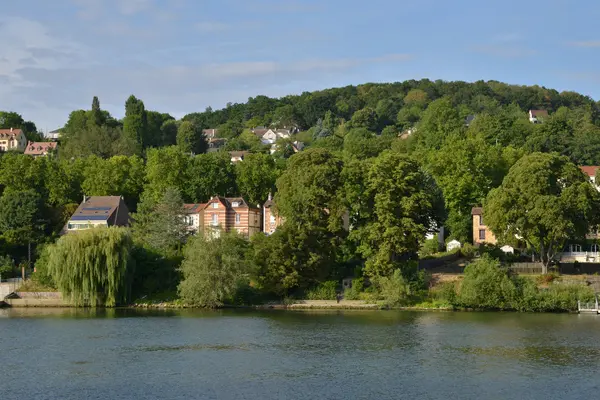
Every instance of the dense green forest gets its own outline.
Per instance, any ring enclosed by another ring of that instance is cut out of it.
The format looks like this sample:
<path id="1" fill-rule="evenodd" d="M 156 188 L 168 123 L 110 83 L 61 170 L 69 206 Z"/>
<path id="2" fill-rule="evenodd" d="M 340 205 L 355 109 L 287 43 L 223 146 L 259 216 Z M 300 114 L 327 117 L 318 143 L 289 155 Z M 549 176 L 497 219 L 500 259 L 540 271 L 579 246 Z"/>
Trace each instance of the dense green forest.
<path id="1" fill-rule="evenodd" d="M 204 259 L 202 239 L 190 240 L 177 229 L 177 211 L 184 202 L 204 202 L 214 195 L 241 195 L 253 204 L 262 204 L 270 192 L 275 193 L 276 206 L 287 222 L 273 236 L 255 235 L 248 245 L 224 236 L 225 244 L 210 248 L 230 252 L 248 269 L 231 271 L 232 276 L 247 276 L 250 288 L 278 297 L 308 290 L 323 282 L 349 276 L 388 279 L 399 269 L 408 283 L 420 280 L 414 267 L 427 233 L 444 224 L 448 237 L 468 243 L 472 236 L 471 207 L 483 204 L 492 189 L 501 189 L 504 178 L 512 168 L 526 169 L 528 162 L 518 160 L 541 153 L 552 153 L 548 165 L 600 165 L 600 105 L 584 95 L 532 86 L 515 86 L 493 81 L 469 83 L 422 80 L 388 84 L 366 84 L 287 96 L 279 99 L 258 96 L 240 104 L 228 104 L 224 109 L 192 113 L 178 120 L 166 113 L 146 110 L 143 101 L 132 96 L 126 100 L 123 120 L 114 119 L 94 97 L 91 109 L 72 111 L 62 131 L 58 153 L 51 157 L 34 159 L 17 153 L 5 153 L 0 159 L 0 254 L 5 264 L 25 262 L 29 242 L 41 266 L 50 256 L 58 232 L 84 195 L 123 195 L 135 218 L 130 241 L 124 239 L 137 266 L 132 282 L 134 295 L 175 289 L 182 276 L 196 276 L 184 258 Z M 300 132 L 280 143 L 274 155 L 251 131 L 252 127 L 298 127 Z M 201 130 L 215 127 L 227 143 L 220 151 L 207 153 L 208 144 Z M 555 246 L 568 234 L 580 234 L 598 218 L 590 211 L 584 224 L 572 230 L 567 224 L 556 240 Z M 546 110 L 550 115 L 534 125 L 528 119 L 529 109 Z M 230 162 L 229 150 L 247 150 L 253 153 L 235 165 Z M 351 231 L 342 230 L 341 218 L 345 211 L 349 211 Z M 289 145 L 293 141 L 305 142 L 305 150 L 295 154 Z M 227 298 L 211 299 L 211 305 L 230 300 L 234 292 L 226 289 Z M 589 193 L 579 201 L 594 204 L 596 194 Z M 180 286 L 181 294 L 194 292 L 189 285 Z M 33 139 L 21 117 L 18 124 Z M 574 185 L 583 180 L 582 175 L 570 180 Z"/>

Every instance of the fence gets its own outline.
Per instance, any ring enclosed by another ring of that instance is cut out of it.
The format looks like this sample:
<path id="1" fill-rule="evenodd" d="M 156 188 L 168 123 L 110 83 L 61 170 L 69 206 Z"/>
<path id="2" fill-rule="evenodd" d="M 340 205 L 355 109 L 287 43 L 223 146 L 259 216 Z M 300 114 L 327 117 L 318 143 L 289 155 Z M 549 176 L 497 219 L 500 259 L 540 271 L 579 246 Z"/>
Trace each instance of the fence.
<path id="1" fill-rule="evenodd" d="M 511 271 L 518 274 L 542 274 L 543 270 L 541 265 L 538 263 L 527 263 L 515 263 L 508 266 Z"/>
<path id="2" fill-rule="evenodd" d="M 554 267 L 559 273 L 569 275 L 585 275 L 600 274 L 600 263 L 561 263 L 548 269 L 552 271 Z M 515 263 L 508 266 L 510 270 L 518 274 L 542 274 L 542 267 L 539 263 L 527 262 L 522 262 L 520 263 Z"/>

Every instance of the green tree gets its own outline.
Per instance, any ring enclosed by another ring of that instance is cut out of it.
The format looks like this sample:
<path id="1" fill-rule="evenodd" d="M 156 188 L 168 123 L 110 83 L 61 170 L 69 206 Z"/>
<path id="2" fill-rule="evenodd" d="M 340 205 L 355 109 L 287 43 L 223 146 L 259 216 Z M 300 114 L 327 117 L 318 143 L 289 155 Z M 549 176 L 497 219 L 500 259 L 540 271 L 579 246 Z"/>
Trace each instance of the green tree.
<path id="1" fill-rule="evenodd" d="M 125 104 L 125 117 L 123 120 L 123 135 L 133 143 L 137 144 L 138 148 L 144 147 L 144 140 L 147 136 L 147 114 L 144 105 L 144 103 L 133 95 L 131 95 L 127 100 Z"/>
<path id="2" fill-rule="evenodd" d="M 370 220 L 362 227 L 352 233 L 360 241 L 359 250 L 366 259 L 365 271 L 371 276 L 388 276 L 396 269 L 401 269 L 404 260 L 415 256 L 425 239 L 426 234 L 442 224 L 443 212 L 443 200 L 440 191 L 432 178 L 422 171 L 419 165 L 404 155 L 386 151 L 373 161 L 368 172 L 366 186 L 368 195 L 372 198 L 373 212 Z"/>
<path id="3" fill-rule="evenodd" d="M 74 234 L 69 234 L 62 237 L 55 244 L 50 246 L 47 266 L 47 271 L 65 299 L 77 306 L 105 306 L 110 307 L 121 304 L 125 304 L 129 298 L 134 267 L 134 262 L 131 256 L 132 244 L 131 238 L 126 228 L 97 228 Z"/>
<path id="4" fill-rule="evenodd" d="M 20 129 L 24 121 L 21 115 L 15 112 L 5 111 L 0 111 L 0 129 L 8 129 L 12 128 L 16 129 Z"/>
<path id="5" fill-rule="evenodd" d="M 115 156 L 108 159 L 103 159 L 92 156 L 85 160 L 85 168 L 83 172 L 83 181 L 81 185 L 83 192 L 89 196 L 123 196 L 132 210 L 134 209 L 140 196 L 145 180 L 145 169 L 143 161 L 140 157 L 136 156 L 127 157 L 125 156 Z"/>
<path id="6" fill-rule="evenodd" d="M 567 240 L 584 238 L 590 228 L 600 223 L 600 194 L 578 167 L 570 162 L 567 157 L 555 154 L 533 153 L 522 158 L 510 169 L 501 186 L 493 190 L 488 194 L 484 207 L 484 216 L 486 223 L 492 230 L 500 241 L 514 241 L 515 236 L 522 238 L 533 251 L 539 256 L 545 273 L 557 252 L 561 250 Z"/>
<path id="7" fill-rule="evenodd" d="M 42 236 L 47 222 L 44 219 L 43 201 L 39 194 L 33 190 L 17 191 L 10 190 L 4 193 L 0 199 L 0 228 L 1 236 L 10 244 L 20 246 L 26 245 L 27 243 L 39 241 Z"/>
<path id="8" fill-rule="evenodd" d="M 274 190 L 277 173 L 274 158 L 266 154 L 256 153 L 258 154 L 249 154 L 244 158 L 243 162 L 239 162 L 235 166 L 237 187 L 241 195 L 247 199 L 252 205 L 262 204 L 266 201 L 268 194 Z"/>
<path id="9" fill-rule="evenodd" d="M 183 152 L 197 154 L 205 153 L 208 147 L 207 141 L 200 128 L 192 122 L 188 121 L 184 121 L 179 125 L 177 135 L 177 144 Z"/>
<path id="10" fill-rule="evenodd" d="M 200 235 L 193 238 L 185 250 L 185 257 L 181 267 L 183 278 L 178 289 L 179 294 L 186 303 L 198 306 L 212 308 L 219 307 L 228 303 L 232 303 L 236 293 L 241 287 L 248 284 L 249 278 L 249 269 L 245 257 L 248 247 L 248 242 L 240 236 L 234 233 L 228 233 L 216 238 L 209 240 Z"/>
<path id="11" fill-rule="evenodd" d="M 174 118 L 170 115 L 165 113 L 161 113 L 156 111 L 146 111 L 147 119 L 147 125 L 146 136 L 144 139 L 144 143 L 145 147 L 157 147 L 165 145 L 169 145 L 176 144 L 169 141 L 165 142 L 164 139 L 165 139 L 164 134 L 162 127 L 167 121 L 171 121 L 175 122 Z"/>
<path id="12" fill-rule="evenodd" d="M 389 139 L 376 136 L 375 134 L 364 128 L 353 128 L 348 132 L 344 138 L 344 146 L 343 146 L 345 158 L 350 158 L 354 157 L 360 159 L 364 159 L 372 157 L 375 157 L 389 146 L 391 142 Z"/>
<path id="13" fill-rule="evenodd" d="M 140 205 L 140 209 L 134 216 L 133 232 L 136 240 L 147 245 L 154 249 L 159 250 L 162 254 L 169 255 L 178 254 L 182 246 L 190 233 L 183 217 L 185 212 L 181 195 L 178 188 L 168 187 L 158 203 L 153 203 L 151 199 L 145 199 Z"/>
<path id="14" fill-rule="evenodd" d="M 183 194 L 189 186 L 189 167 L 192 161 L 192 157 L 188 154 L 183 153 L 180 148 L 176 146 L 150 149 L 147 152 L 145 194 L 151 199 L 156 202 L 160 200 L 168 187 L 173 187 L 178 188 Z"/>
<path id="15" fill-rule="evenodd" d="M 443 145 L 447 138 L 454 134 L 457 134 L 464 125 L 456 109 L 449 98 L 441 98 L 432 102 L 423 114 L 416 133 L 421 145 L 428 149 L 438 149 Z"/>
<path id="16" fill-rule="evenodd" d="M 161 132 L 161 145 L 165 146 L 169 146 L 176 145 L 177 141 L 178 125 L 176 121 L 172 119 L 169 119 L 162 123 L 160 130 Z"/>
<path id="17" fill-rule="evenodd" d="M 235 168 L 232 164 L 229 153 L 223 152 L 213 152 L 196 156 L 191 159 L 188 167 L 187 174 L 188 178 L 185 187 L 181 189 L 184 194 L 194 202 L 206 202 L 214 195 L 229 196 L 237 194 Z"/>
<path id="18" fill-rule="evenodd" d="M 362 128 L 366 129 L 370 131 L 376 131 L 378 126 L 377 114 L 372 108 L 366 107 L 366 108 L 359 110 L 354 113 L 350 122 L 352 128 Z"/>
<path id="19" fill-rule="evenodd" d="M 342 162 L 325 149 L 311 148 L 297 154 L 289 159 L 287 168 L 277 180 L 276 184 L 278 191 L 275 198 L 278 210 L 288 223 L 310 227 L 317 225 L 321 226 L 329 224 L 333 231 L 339 228 L 342 211 L 337 193 L 342 184 L 341 179 Z"/>
<path id="20" fill-rule="evenodd" d="M 101 126 L 105 124 L 105 116 L 102 112 L 99 100 L 95 95 L 92 102 L 91 113 L 87 121 L 88 124 L 92 124 L 95 126 Z"/>

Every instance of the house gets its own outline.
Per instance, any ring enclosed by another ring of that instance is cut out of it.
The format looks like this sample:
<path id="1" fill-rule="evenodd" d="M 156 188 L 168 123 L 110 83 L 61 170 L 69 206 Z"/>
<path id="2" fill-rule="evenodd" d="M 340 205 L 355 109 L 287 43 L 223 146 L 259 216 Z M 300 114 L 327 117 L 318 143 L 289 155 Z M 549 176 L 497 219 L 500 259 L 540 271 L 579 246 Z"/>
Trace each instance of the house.
<path id="1" fill-rule="evenodd" d="M 548 112 L 545 110 L 529 110 L 529 118 L 530 122 L 535 124 L 543 122 L 544 119 L 548 118 Z"/>
<path id="2" fill-rule="evenodd" d="M 208 152 L 215 152 L 220 150 L 226 143 L 226 139 L 222 138 L 212 138 L 208 139 Z"/>
<path id="3" fill-rule="evenodd" d="M 216 138 L 218 135 L 218 129 L 203 129 L 202 132 L 204 136 L 208 139 Z"/>
<path id="4" fill-rule="evenodd" d="M 594 184 L 599 191 L 600 189 L 600 181 L 597 185 L 595 179 L 596 173 L 597 171 L 600 166 L 581 166 L 579 167 L 584 174 L 589 177 L 590 181 L 590 182 Z"/>
<path id="5" fill-rule="evenodd" d="M 62 234 L 84 230 L 97 227 L 129 226 L 129 211 L 124 201 L 122 196 L 97 196 L 85 197 L 84 195 L 84 199 L 75 212 L 70 218 L 66 225 L 61 233 Z"/>
<path id="6" fill-rule="evenodd" d="M 283 223 L 283 218 L 276 213 L 275 211 L 271 193 L 268 194 L 268 200 L 264 203 L 263 208 L 263 232 L 268 235 L 274 233 L 277 228 Z"/>
<path id="7" fill-rule="evenodd" d="M 192 233 L 199 233 L 200 229 L 204 227 L 204 210 L 206 207 L 206 203 L 195 203 L 193 204 L 184 204 L 184 209 L 185 213 L 184 217 L 184 221 L 188 227 L 188 230 Z"/>
<path id="8" fill-rule="evenodd" d="M 24 151 L 27 144 L 27 140 L 24 134 L 21 129 L 15 129 L 12 128 L 8 129 L 0 129 L 0 152 L 11 151 Z"/>
<path id="9" fill-rule="evenodd" d="M 250 154 L 250 152 L 248 151 L 230 151 L 231 161 L 233 163 L 243 161 L 244 157 L 248 154 Z"/>
<path id="10" fill-rule="evenodd" d="M 274 144 L 277 140 L 290 138 L 292 134 L 296 132 L 296 129 L 259 129 L 257 128 L 251 131 L 260 138 L 263 144 Z"/>
<path id="11" fill-rule="evenodd" d="M 303 150 L 305 146 L 304 142 L 295 141 L 290 144 L 290 146 L 294 153 L 298 153 L 298 152 Z M 273 154 L 279 150 L 279 144 L 274 142 L 271 146 L 270 150 L 270 154 Z"/>
<path id="12" fill-rule="evenodd" d="M 486 243 L 487 244 L 496 244 L 497 242 L 496 238 L 492 231 L 484 224 L 483 215 L 483 209 L 480 207 L 473 207 L 472 211 L 473 243 L 475 245 Z"/>
<path id="13" fill-rule="evenodd" d="M 416 128 L 410 128 L 408 129 L 403 131 L 398 135 L 400 139 L 404 140 L 406 139 L 416 131 Z"/>
<path id="14" fill-rule="evenodd" d="M 53 141 L 58 141 L 60 138 L 62 131 L 61 133 L 61 129 L 58 129 L 51 131 L 45 135 L 46 138 Z"/>
<path id="15" fill-rule="evenodd" d="M 236 231 L 245 236 L 249 237 L 256 233 L 261 231 L 261 209 L 258 207 L 251 207 L 242 197 L 230 198 L 226 198 L 218 196 L 214 196 L 209 200 L 204 209 L 204 230 L 205 234 L 218 237 L 221 231 L 227 232 Z"/>
<path id="16" fill-rule="evenodd" d="M 34 157 L 47 156 L 51 152 L 56 151 L 58 143 L 56 142 L 28 142 L 26 147 L 24 153 L 30 155 Z"/>

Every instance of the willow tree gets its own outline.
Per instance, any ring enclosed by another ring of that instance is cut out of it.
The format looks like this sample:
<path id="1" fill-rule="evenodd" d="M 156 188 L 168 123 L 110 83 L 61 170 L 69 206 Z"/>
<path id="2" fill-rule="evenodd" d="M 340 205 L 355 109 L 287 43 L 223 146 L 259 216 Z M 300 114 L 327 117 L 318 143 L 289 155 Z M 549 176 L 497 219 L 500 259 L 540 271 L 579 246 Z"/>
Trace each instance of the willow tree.
<path id="1" fill-rule="evenodd" d="M 47 268 L 49 274 L 64 297 L 77 306 L 106 306 L 111 307 L 128 300 L 134 263 L 131 256 L 132 242 L 129 232 L 123 228 L 97 228 L 91 230 L 68 234 L 59 239 L 49 250 L 49 256 Z"/>

